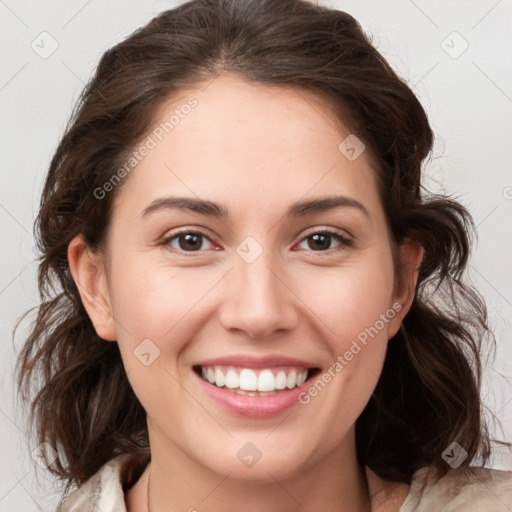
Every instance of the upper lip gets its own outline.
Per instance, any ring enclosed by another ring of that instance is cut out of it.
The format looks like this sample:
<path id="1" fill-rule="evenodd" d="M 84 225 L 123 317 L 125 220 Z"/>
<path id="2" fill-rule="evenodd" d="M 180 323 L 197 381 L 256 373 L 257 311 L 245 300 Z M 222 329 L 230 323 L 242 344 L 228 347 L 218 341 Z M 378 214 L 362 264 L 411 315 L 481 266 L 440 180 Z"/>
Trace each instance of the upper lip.
<path id="1" fill-rule="evenodd" d="M 195 366 L 232 366 L 237 367 L 258 369 L 265 368 L 269 368 L 281 366 L 291 366 L 309 369 L 310 368 L 316 368 L 316 366 L 306 361 L 285 356 L 271 355 L 263 357 L 259 357 L 240 354 L 242 355 L 233 355 L 209 359 L 198 362 Z"/>

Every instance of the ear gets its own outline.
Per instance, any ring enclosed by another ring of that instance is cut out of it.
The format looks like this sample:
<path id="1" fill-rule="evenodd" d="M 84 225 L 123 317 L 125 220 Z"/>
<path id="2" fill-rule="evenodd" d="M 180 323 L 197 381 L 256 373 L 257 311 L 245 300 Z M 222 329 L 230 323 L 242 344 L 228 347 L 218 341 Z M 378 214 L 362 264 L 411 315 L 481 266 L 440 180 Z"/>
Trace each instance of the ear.
<path id="1" fill-rule="evenodd" d="M 393 337 L 398 331 L 403 320 L 410 308 L 415 297 L 417 280 L 419 271 L 424 254 L 424 248 L 416 241 L 407 237 L 399 247 L 401 263 L 401 274 L 397 278 L 397 284 L 393 298 L 393 304 L 398 306 L 392 308 L 399 312 L 390 323 L 388 331 L 388 339 Z M 401 306 L 399 310 L 398 304 Z"/>
<path id="2" fill-rule="evenodd" d="M 110 341 L 116 341 L 117 339 L 115 324 L 113 317 L 104 264 L 100 257 L 92 253 L 86 245 L 82 235 L 78 235 L 68 244 L 68 260 L 71 273 L 80 295 L 85 308 L 95 328 L 97 335 L 101 338 Z"/>

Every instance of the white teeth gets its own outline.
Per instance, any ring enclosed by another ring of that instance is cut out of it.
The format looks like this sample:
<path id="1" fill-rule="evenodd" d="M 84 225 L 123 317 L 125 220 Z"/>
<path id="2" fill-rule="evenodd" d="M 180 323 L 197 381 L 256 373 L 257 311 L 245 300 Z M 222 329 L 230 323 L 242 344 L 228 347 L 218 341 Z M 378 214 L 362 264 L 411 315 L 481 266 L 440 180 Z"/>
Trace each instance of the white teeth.
<path id="1" fill-rule="evenodd" d="M 238 373 L 233 370 L 228 370 L 228 371 L 225 378 L 225 386 L 228 388 L 239 388 L 239 378 Z"/>
<path id="2" fill-rule="evenodd" d="M 275 389 L 281 390 L 282 389 L 286 388 L 287 383 L 287 379 L 286 374 L 284 371 L 279 371 L 276 376 L 275 379 Z"/>
<path id="3" fill-rule="evenodd" d="M 297 374 L 295 370 L 293 370 L 288 374 L 287 379 L 287 386 L 289 389 L 293 389 L 297 384 Z"/>
<path id="4" fill-rule="evenodd" d="M 271 391 L 275 390 L 275 379 L 273 374 L 271 370 L 263 370 L 260 374 L 258 378 L 258 391 Z"/>
<path id="5" fill-rule="evenodd" d="M 215 373 L 214 371 L 215 379 L 215 384 L 219 387 L 223 387 L 225 384 L 225 378 L 220 368 L 216 367 L 215 368 Z"/>
<path id="6" fill-rule="evenodd" d="M 258 372 L 251 369 L 245 368 L 237 370 L 232 367 L 213 366 L 211 367 L 201 367 L 201 374 L 203 379 L 220 388 L 225 387 L 248 396 L 265 396 L 268 394 L 275 394 L 275 390 L 293 389 L 303 384 L 307 378 L 308 370 L 298 371 L 294 368 L 287 371 L 279 370 L 276 375 L 271 369 L 264 369 Z"/>
<path id="7" fill-rule="evenodd" d="M 239 381 L 239 388 L 243 390 L 250 391 L 256 391 L 258 388 L 258 378 L 256 374 L 253 370 L 248 369 L 244 369 L 240 372 Z"/>

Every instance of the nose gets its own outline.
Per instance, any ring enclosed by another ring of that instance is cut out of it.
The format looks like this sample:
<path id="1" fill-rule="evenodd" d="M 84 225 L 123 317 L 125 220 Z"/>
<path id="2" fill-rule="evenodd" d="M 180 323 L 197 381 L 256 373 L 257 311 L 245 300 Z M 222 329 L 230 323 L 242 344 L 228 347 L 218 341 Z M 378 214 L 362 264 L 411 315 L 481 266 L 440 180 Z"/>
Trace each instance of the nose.
<path id="1" fill-rule="evenodd" d="M 275 332 L 293 329 L 297 322 L 298 314 L 296 302 L 298 299 L 286 282 L 285 272 L 266 257 L 265 252 L 255 261 L 248 263 L 241 259 L 235 262 L 235 266 L 226 277 L 225 292 L 220 310 L 220 320 L 225 329 L 241 331 L 247 336 L 254 338 L 263 338 L 271 336 Z"/>

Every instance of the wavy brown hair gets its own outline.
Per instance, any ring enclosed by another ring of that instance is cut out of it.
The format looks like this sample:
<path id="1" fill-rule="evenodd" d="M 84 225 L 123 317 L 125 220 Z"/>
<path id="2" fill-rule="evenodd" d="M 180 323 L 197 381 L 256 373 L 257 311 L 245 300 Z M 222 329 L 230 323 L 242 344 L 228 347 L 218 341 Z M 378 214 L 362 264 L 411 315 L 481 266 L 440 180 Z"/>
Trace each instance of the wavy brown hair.
<path id="1" fill-rule="evenodd" d="M 41 304 L 18 361 L 18 381 L 22 397 L 31 403 L 31 417 L 39 439 L 58 449 L 59 458 L 48 468 L 71 485 L 85 482 L 107 461 L 122 453 L 149 452 L 146 416 L 127 379 L 117 345 L 98 338 L 71 275 L 67 257 L 68 243 L 81 232 L 89 248 L 100 251 L 106 247 L 114 199 L 128 177 L 101 200 L 93 192 L 107 182 L 148 132 L 157 109 L 171 95 L 229 71 L 251 82 L 312 92 L 323 98 L 342 122 L 363 141 L 375 161 L 380 193 L 390 231 L 398 286 L 402 268 L 397 249 L 406 236 L 418 241 L 425 249 L 413 303 L 398 334 L 390 341 L 382 374 L 374 392 L 356 424 L 357 458 L 383 478 L 410 483 L 413 472 L 426 465 L 437 467 L 442 475 L 449 469 L 440 454 L 455 440 L 469 453 L 462 470 L 478 455 L 484 465 L 490 454 L 490 440 L 480 397 L 484 339 L 495 348 L 482 296 L 462 279 L 471 249 L 474 225 L 469 211 L 449 196 L 428 194 L 421 184 L 422 165 L 432 150 L 434 136 L 423 107 L 405 81 L 395 73 L 354 18 L 347 13 L 301 0 L 194 0 L 164 12 L 103 54 L 95 73 L 83 91 L 49 166 L 34 229 L 40 256 L 38 276 Z"/>

